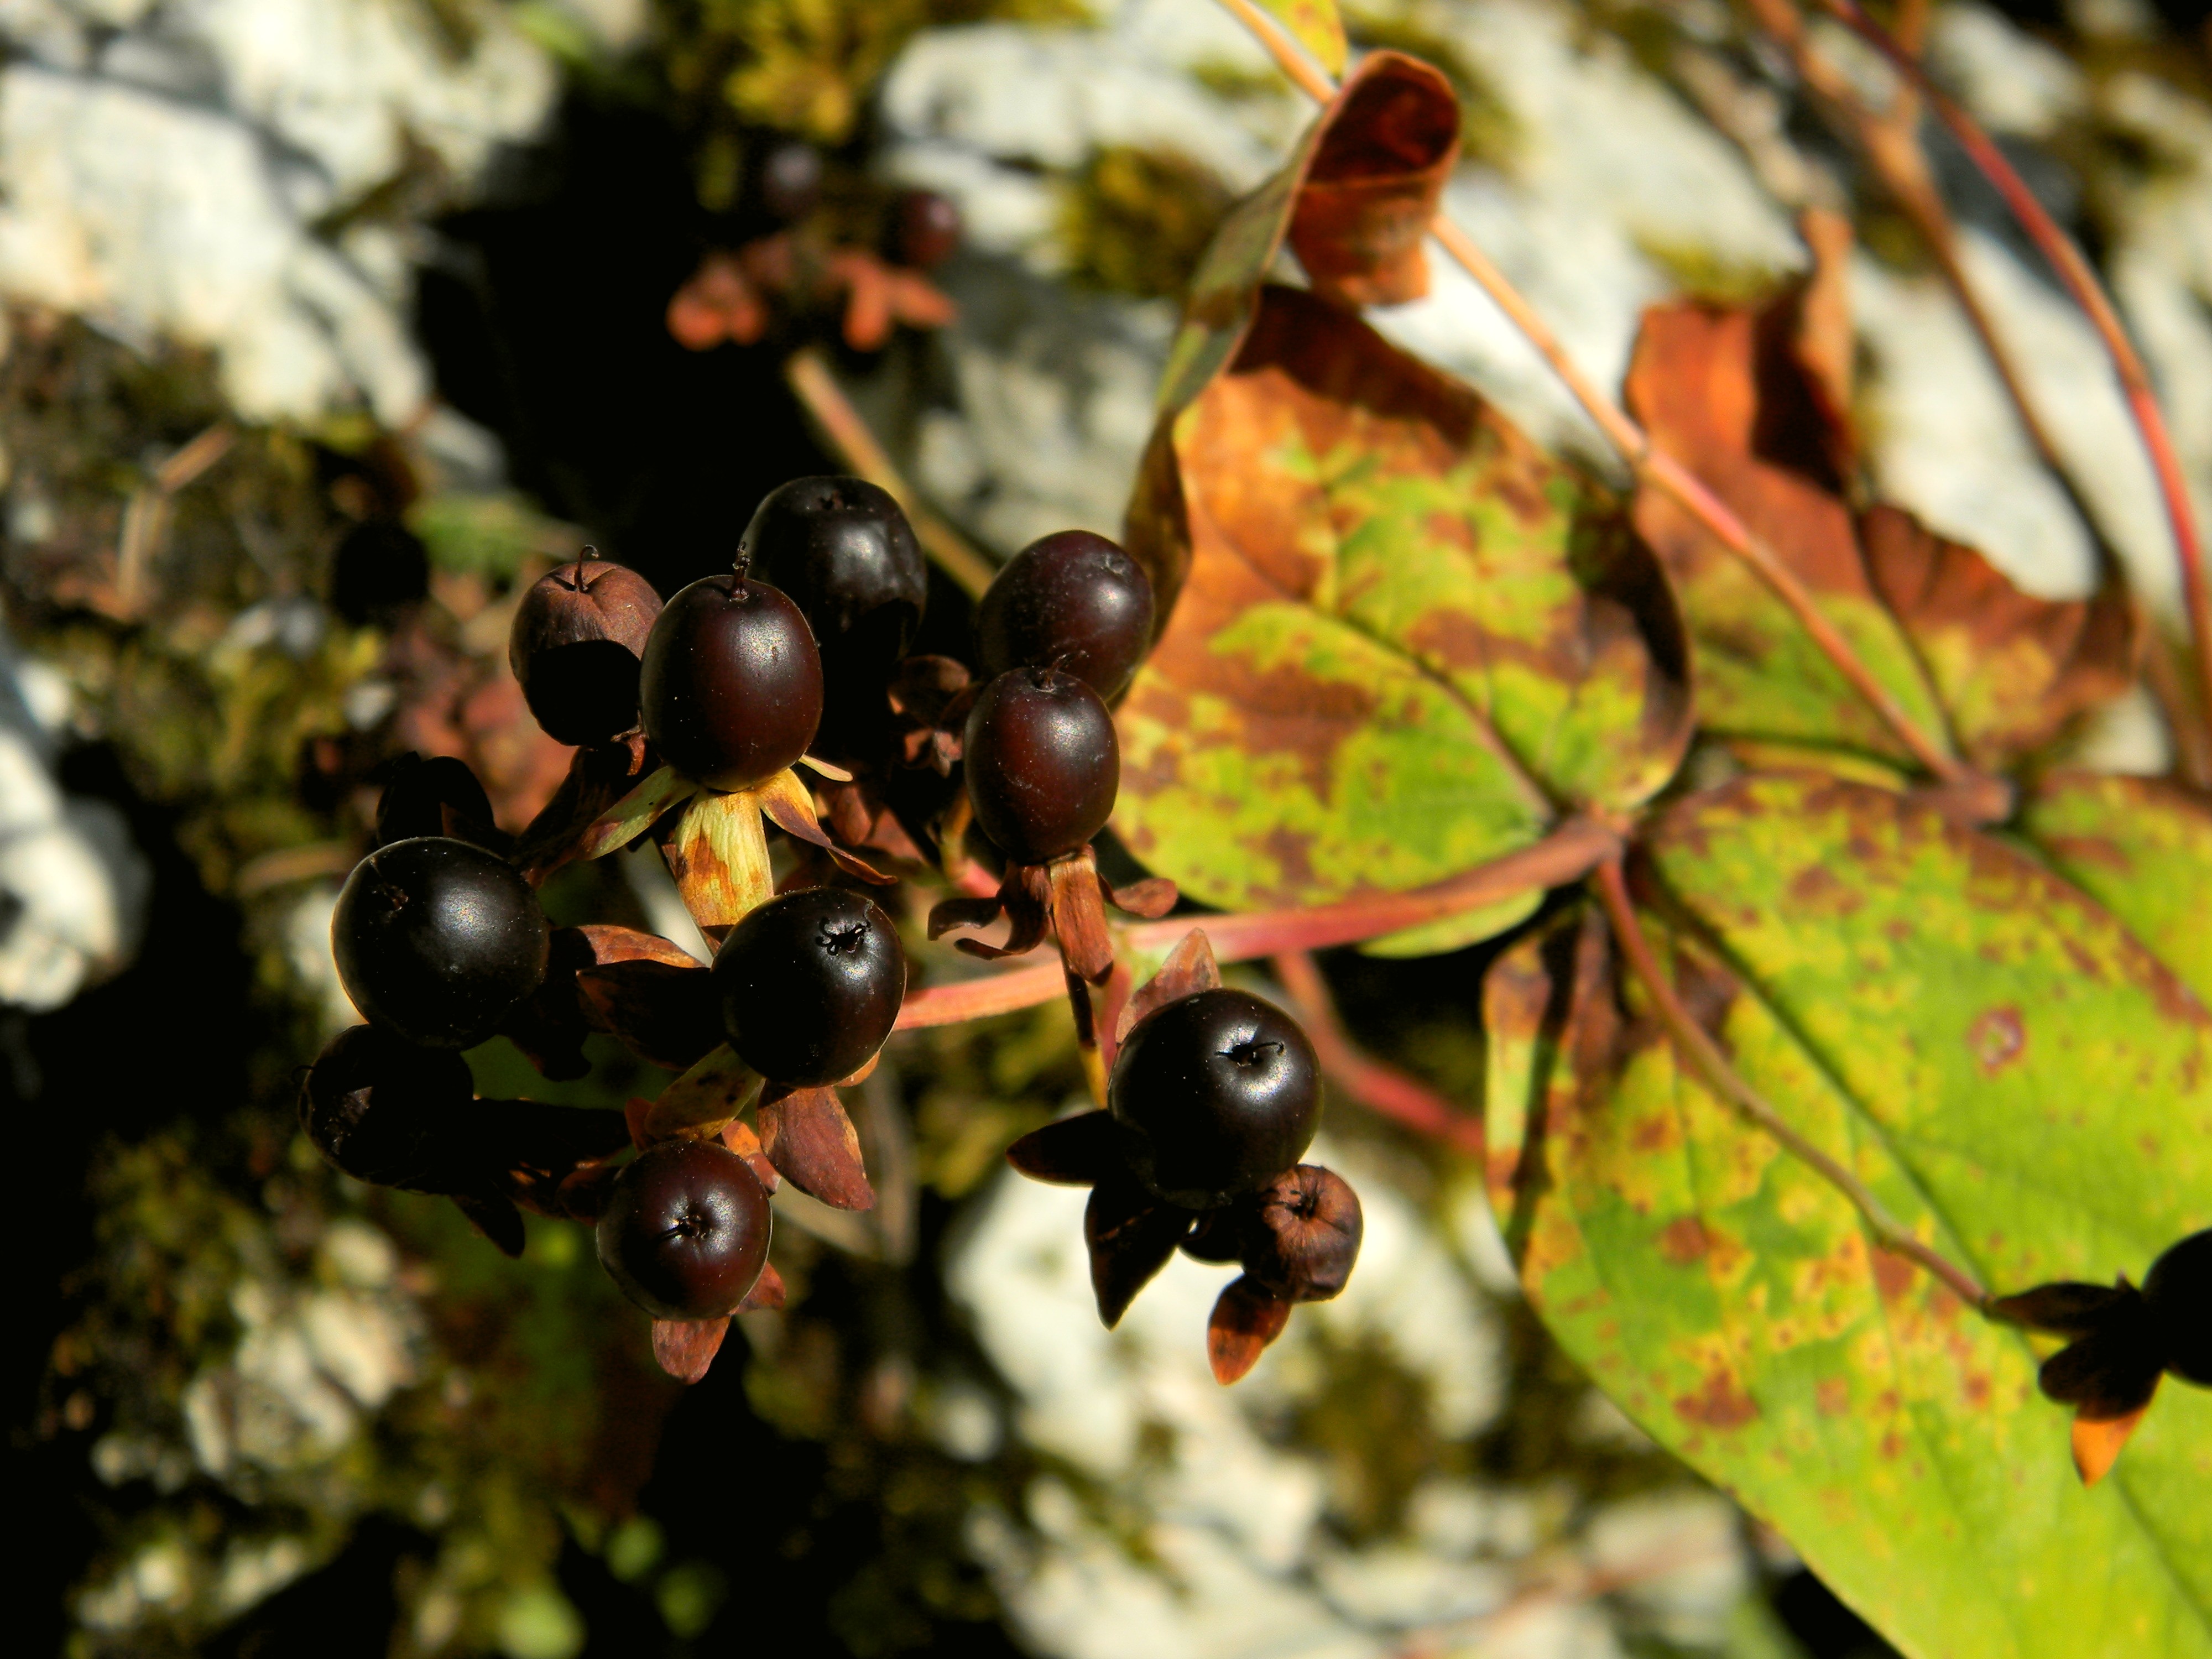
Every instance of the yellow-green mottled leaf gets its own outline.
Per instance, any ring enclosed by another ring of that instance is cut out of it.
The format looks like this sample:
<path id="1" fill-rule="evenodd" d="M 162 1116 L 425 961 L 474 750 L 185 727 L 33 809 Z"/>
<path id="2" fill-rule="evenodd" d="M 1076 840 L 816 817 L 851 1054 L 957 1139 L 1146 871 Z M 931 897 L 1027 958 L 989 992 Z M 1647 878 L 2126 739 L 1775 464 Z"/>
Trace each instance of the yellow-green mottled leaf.
<path id="1" fill-rule="evenodd" d="M 2035 1392 L 2036 1350 L 2021 1333 L 1988 1323 L 1911 1263 L 1876 1250 L 1846 1200 L 1679 1066 L 1633 987 L 1621 993 L 1604 927 L 1592 917 L 1509 952 L 1489 986 L 1491 1184 L 1533 1302 L 1575 1358 L 1653 1435 L 1782 1529 L 1820 1576 L 1913 1659 L 2199 1659 L 2212 1644 L 2212 1395 L 2170 1381 L 2105 1483 L 2085 1489 L 2070 1467 L 2068 1413 Z M 1800 775 L 1751 776 L 1672 810 L 1650 844 L 1663 913 L 1647 922 L 1685 1000 L 1727 1047 L 1739 1072 L 1801 1132 L 1852 1170 L 1894 1216 L 1997 1290 L 2142 1272 L 2163 1247 L 2212 1219 L 2212 1017 L 2112 915 L 2024 854 L 1884 790 Z"/>
<path id="2" fill-rule="evenodd" d="M 1574 474 L 1542 456 L 1475 395 L 1396 351 L 1350 314 L 1288 289 L 1267 289 L 1241 355 L 1169 428 L 1189 574 L 1163 636 L 1120 712 L 1124 765 L 1116 826 L 1137 855 L 1202 901 L 1234 908 L 1287 906 L 1424 885 L 1534 843 L 1570 805 L 1634 806 L 1662 787 L 1678 764 L 1691 718 L 1679 625 L 1662 578 L 1638 545 L 1607 525 Z M 1521 919 L 1534 896 L 1385 946 L 1406 951 L 1448 949 Z"/>

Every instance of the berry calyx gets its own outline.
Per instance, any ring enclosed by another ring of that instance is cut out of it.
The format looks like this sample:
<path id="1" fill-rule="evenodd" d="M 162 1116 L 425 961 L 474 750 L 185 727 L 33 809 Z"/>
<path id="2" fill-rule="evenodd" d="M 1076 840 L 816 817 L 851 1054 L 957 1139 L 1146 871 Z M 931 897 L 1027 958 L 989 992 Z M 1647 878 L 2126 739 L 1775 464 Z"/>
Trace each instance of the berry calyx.
<path id="1" fill-rule="evenodd" d="M 441 1130 L 449 1130 L 473 1104 L 473 1085 L 468 1066 L 457 1053 L 416 1047 L 375 1027 L 363 1024 L 342 1031 L 326 1044 L 302 1082 L 298 1109 L 301 1127 L 325 1159 L 346 1175 L 375 1184 L 410 1187 L 434 1181 Z"/>
<path id="2" fill-rule="evenodd" d="M 727 1039 L 740 1059 L 773 1081 L 800 1087 L 824 1087 L 854 1073 L 881 1047 L 896 1022 L 905 989 L 906 963 L 895 926 L 879 908 L 859 894 L 841 889 L 813 888 L 781 895 L 750 910 L 724 940 L 713 967 Z"/>
<path id="3" fill-rule="evenodd" d="M 587 556 L 538 578 L 519 604 L 510 630 L 508 660 L 535 719 L 556 741 L 578 746 L 608 742 L 637 724 L 639 659 L 662 605 L 657 592 L 646 580 L 624 566 Z"/>
<path id="4" fill-rule="evenodd" d="M 860 478 L 830 476 L 794 479 L 770 492 L 757 507 L 740 543 L 740 554 L 759 578 L 783 590 L 804 614 L 821 652 L 828 699 L 822 724 L 829 752 L 861 753 L 873 731 L 890 723 L 885 691 L 891 668 L 904 653 L 923 616 L 927 577 L 921 553 L 905 515 L 888 492 Z"/>
<path id="5" fill-rule="evenodd" d="M 692 1321 L 721 1317 L 735 1311 L 759 1279 L 769 1252 L 772 1214 L 766 1193 L 744 1159 L 717 1142 L 676 1139 L 649 1147 L 617 1175 L 596 1226 L 599 1260 L 627 1297 L 657 1318 Z"/>
<path id="6" fill-rule="evenodd" d="M 738 574 L 722 574 L 692 583 L 669 601 L 653 627 L 642 655 L 640 686 L 641 717 L 646 735 L 667 763 L 716 790 L 750 788 L 788 767 L 807 750 L 821 718 L 823 686 L 821 658 L 804 616 L 776 586 Z"/>
<path id="7" fill-rule="evenodd" d="M 340 894 L 331 921 L 332 947 L 342 984 L 355 1006 L 369 1021 L 408 1042 L 439 1048 L 467 1048 L 489 1037 L 513 1007 L 537 988 L 547 969 L 550 931 L 532 890 L 508 864 L 478 847 L 444 836 L 422 836 L 379 848 L 357 864 Z"/>
<path id="8" fill-rule="evenodd" d="M 2187 1382 L 2212 1387 L 2212 1228 L 2197 1232 L 2170 1248 L 2157 1259 L 2146 1276 L 2142 1292 L 2165 1349 L 2166 1370 Z"/>
<path id="9" fill-rule="evenodd" d="M 1141 567 L 1114 542 L 1079 529 L 1048 535 L 1025 548 L 998 572 L 980 604 L 975 625 L 983 672 L 992 677 L 1025 665 L 1056 665 L 1088 683 L 1102 699 L 1112 699 L 1125 688 L 1150 648 L 1155 608 L 1151 582 Z"/>
<path id="10" fill-rule="evenodd" d="M 390 764 L 389 779 L 377 809 L 374 836 L 379 846 L 424 836 L 441 836 L 447 834 L 448 814 L 477 836 L 494 830 L 492 808 L 483 786 L 464 760 L 447 755 L 425 758 L 411 751 L 396 757 Z"/>
<path id="11" fill-rule="evenodd" d="M 963 736 L 963 764 L 975 819 L 991 841 L 1017 862 L 1036 865 L 1081 849 L 1104 826 L 1113 810 L 1119 779 L 1119 744 L 1111 716 L 1095 690 L 1073 675 L 1051 668 L 1022 667 L 1000 675 L 985 687 L 969 713 Z"/>
<path id="12" fill-rule="evenodd" d="M 1109 1108 L 1128 1133 L 1128 1162 L 1133 1173 L 1158 1198 L 1194 1209 L 1211 1209 L 1264 1188 L 1297 1162 L 1314 1136 L 1320 1112 L 1319 1067 L 1311 1045 L 1297 1023 L 1272 1004 L 1241 990 L 1215 988 L 1164 1006 L 1133 1027 L 1116 1058 L 1109 1088 Z"/>

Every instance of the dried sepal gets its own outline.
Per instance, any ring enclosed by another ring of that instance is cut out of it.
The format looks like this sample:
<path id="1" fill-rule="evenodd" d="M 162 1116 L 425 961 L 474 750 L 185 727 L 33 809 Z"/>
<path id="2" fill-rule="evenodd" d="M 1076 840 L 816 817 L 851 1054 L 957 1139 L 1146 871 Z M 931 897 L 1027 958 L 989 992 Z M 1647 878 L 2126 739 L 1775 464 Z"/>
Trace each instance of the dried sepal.
<path id="1" fill-rule="evenodd" d="M 901 660 L 888 686 L 888 696 L 894 716 L 894 739 L 900 761 L 906 768 L 931 770 L 947 779 L 962 757 L 962 741 L 966 714 L 978 690 L 967 667 L 954 659 L 936 655 L 916 655 Z"/>
<path id="2" fill-rule="evenodd" d="M 1246 1236 L 1251 1217 L 1243 1207 L 1232 1206 L 1201 1212 L 1191 1231 L 1181 1243 L 1182 1252 L 1195 1260 L 1218 1265 L 1241 1262 L 1247 1249 Z"/>
<path id="3" fill-rule="evenodd" d="M 523 1219 L 514 1203 L 501 1194 L 456 1193 L 451 1195 L 456 1206 L 474 1228 L 510 1259 L 520 1258 L 526 1243 Z"/>
<path id="4" fill-rule="evenodd" d="M 1180 940 L 1163 963 L 1158 972 L 1128 999 L 1115 1023 L 1115 1042 L 1124 1041 L 1136 1024 L 1158 1008 L 1206 990 L 1218 988 L 1223 982 L 1209 939 L 1202 930 L 1194 928 Z"/>
<path id="5" fill-rule="evenodd" d="M 2118 1418 L 2095 1419 L 2077 1415 L 2070 1426 L 2070 1449 L 2077 1474 L 2085 1486 L 2095 1486 L 2110 1470 L 2148 1409 L 2147 1406 Z"/>
<path id="6" fill-rule="evenodd" d="M 867 1179 L 856 1131 L 831 1088 L 808 1088 L 781 1092 L 766 1091 L 757 1113 L 761 1142 L 769 1163 L 797 1188 L 825 1204 L 845 1211 L 872 1208 L 876 1197 Z"/>
<path id="7" fill-rule="evenodd" d="M 1164 1267 L 1192 1226 L 1194 1212 L 1158 1200 L 1132 1180 L 1123 1177 L 1094 1184 L 1085 1217 L 1085 1239 L 1089 1250 L 1094 1292 L 1103 1322 L 1110 1329 L 1116 1325 L 1139 1290 Z"/>
<path id="8" fill-rule="evenodd" d="M 1107 881 L 1102 873 L 1097 881 L 1107 902 L 1115 908 L 1144 920 L 1157 920 L 1167 915 L 1180 900 L 1180 891 L 1174 881 L 1164 877 L 1151 877 L 1118 886 Z"/>
<path id="9" fill-rule="evenodd" d="M 586 849 L 597 844 L 596 833 L 603 817 L 653 775 L 648 769 L 649 751 L 642 736 L 634 733 L 613 743 L 577 749 L 564 779 L 551 799 L 516 839 L 511 857 L 526 878 L 535 884 L 570 861 L 598 854 Z"/>
<path id="10" fill-rule="evenodd" d="M 763 1086 L 760 1074 L 749 1066 L 726 1043 L 716 1047 L 679 1078 L 671 1082 L 646 1110 L 638 1129 L 641 1146 L 682 1134 L 705 1137 L 718 1135 Z"/>
<path id="11" fill-rule="evenodd" d="M 1105 897 L 1091 848 L 1087 848 L 1046 866 L 1050 876 L 1049 917 L 1070 973 L 1090 984 L 1102 984 L 1111 972 L 1115 955 L 1104 910 Z"/>
<path id="12" fill-rule="evenodd" d="M 719 1003 L 707 966 L 694 960 L 686 967 L 643 957 L 580 970 L 575 979 L 587 1021 L 597 1030 L 613 1034 L 639 1059 L 679 1073 L 689 1069 L 724 1041 Z"/>
<path id="13" fill-rule="evenodd" d="M 1297 1164 L 1255 1196 L 1242 1259 L 1249 1278 L 1296 1303 L 1332 1299 L 1342 1291 L 1355 1265 L 1364 1231 L 1361 1206 L 1350 1184 L 1320 1165 Z"/>
<path id="14" fill-rule="evenodd" d="M 701 1321 L 653 1320 L 651 1338 L 655 1361 L 666 1374 L 683 1383 L 695 1384 L 705 1376 L 726 1336 L 731 1319 L 726 1316 Z"/>
<path id="15" fill-rule="evenodd" d="M 704 967 L 669 941 L 638 930 L 611 925 L 556 929 L 551 936 L 547 971 L 538 989 L 507 1016 L 500 1029 L 546 1077 L 560 1079 L 582 1077 L 590 1069 L 581 1050 L 585 1037 L 592 1029 L 623 1033 L 623 1024 L 609 1022 L 580 977 L 603 966 L 642 961 L 649 966 L 677 963 L 695 969 Z M 642 1017 L 659 1025 L 667 1024 L 656 1001 L 632 996 L 628 1000 L 631 1024 Z M 713 1045 L 716 1036 L 702 1044 L 673 1069 L 682 1070 Z M 665 1064 L 656 1054 L 641 1056 Z"/>
<path id="16" fill-rule="evenodd" d="M 773 1194 L 781 1184 L 781 1178 L 763 1148 L 761 1139 L 753 1128 L 741 1121 L 734 1119 L 723 1128 L 720 1138 L 727 1148 L 743 1158 L 765 1190 Z"/>
<path id="17" fill-rule="evenodd" d="M 661 838 L 664 856 L 688 911 L 702 931 L 728 928 L 773 895 L 774 883 L 759 802 L 754 791 L 700 792 L 692 796 Z"/>
<path id="18" fill-rule="evenodd" d="M 763 1264 L 759 1278 L 739 1305 L 738 1311 L 781 1310 L 786 1304 L 787 1292 L 784 1282 L 772 1262 Z"/>
<path id="19" fill-rule="evenodd" d="M 1040 866 L 1010 861 L 994 897 L 961 896 L 940 902 L 931 912 L 927 930 L 933 941 L 952 929 L 986 927 L 1004 913 L 1011 927 L 1006 944 L 995 947 L 968 938 L 955 941 L 957 950 L 989 961 L 1024 954 L 1040 945 L 1048 933 L 1055 935 L 1069 971 L 1091 985 L 1105 983 L 1112 970 L 1115 956 L 1104 909 L 1115 891 L 1099 878 L 1093 850 L 1087 847 Z M 1139 908 L 1131 913 L 1153 917 L 1173 907 L 1176 896 L 1173 883 L 1152 878 L 1130 885 L 1124 891 Z"/>
<path id="20" fill-rule="evenodd" d="M 1241 1275 L 1224 1288 L 1208 1319 L 1206 1351 L 1215 1380 L 1226 1387 L 1249 1373 L 1264 1351 L 1285 1328 L 1292 1303 L 1247 1275 Z"/>
<path id="21" fill-rule="evenodd" d="M 2051 1283 L 2017 1294 L 1994 1299 L 1990 1305 L 1990 1316 L 2001 1322 L 2074 1338 L 2090 1335 L 2118 1311 L 2137 1292 L 2124 1279 L 2115 1285 L 2069 1281 Z"/>
<path id="22" fill-rule="evenodd" d="M 791 770 L 787 769 L 763 782 L 752 792 L 759 800 L 761 811 L 786 834 L 824 853 L 845 872 L 877 884 L 891 884 L 896 878 L 879 872 L 864 860 L 837 845 L 820 827 L 811 795 Z M 846 773 L 841 781 L 850 783 L 852 775 Z"/>
<path id="23" fill-rule="evenodd" d="M 1041 1182 L 1072 1185 L 1092 1185 L 1126 1172 L 1120 1131 L 1107 1110 L 1094 1110 L 1054 1121 L 1018 1139 L 1006 1153 L 1010 1165 L 1024 1176 Z"/>
<path id="24" fill-rule="evenodd" d="M 1993 1318 L 2073 1339 L 2039 1366 L 2038 1385 L 2046 1397 L 2075 1408 L 2070 1444 L 2077 1472 L 2085 1484 L 2094 1485 L 2107 1473 L 2155 1395 L 2166 1362 L 2166 1347 L 2143 1293 L 2123 1277 L 2112 1287 L 2072 1281 L 2053 1283 L 1995 1300 L 1990 1306 Z"/>
<path id="25" fill-rule="evenodd" d="M 568 1213 L 562 1192 L 569 1177 L 586 1167 L 599 1165 L 620 1150 L 628 1137 L 623 1119 L 605 1110 L 528 1101 L 478 1100 L 458 1150 L 465 1174 L 459 1185 L 465 1190 L 495 1190 L 513 1202 L 538 1213 L 560 1217 Z"/>

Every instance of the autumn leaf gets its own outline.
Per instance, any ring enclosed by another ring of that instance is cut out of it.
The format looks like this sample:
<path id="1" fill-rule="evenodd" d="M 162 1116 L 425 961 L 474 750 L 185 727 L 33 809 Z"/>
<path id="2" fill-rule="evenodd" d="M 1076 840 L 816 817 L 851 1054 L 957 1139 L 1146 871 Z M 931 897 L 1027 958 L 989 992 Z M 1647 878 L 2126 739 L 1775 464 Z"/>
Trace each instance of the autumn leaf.
<path id="1" fill-rule="evenodd" d="M 1171 559 L 1189 573 L 1170 620 L 1120 712 L 1124 769 L 1116 828 L 1139 858 L 1200 900 L 1231 908 L 1288 906 L 1423 885 L 1535 842 L 1572 806 L 1634 807 L 1662 787 L 1678 765 L 1692 719 L 1680 626 L 1663 577 L 1577 473 L 1544 456 L 1474 393 L 1397 350 L 1350 313 L 1295 290 L 1268 288 L 1235 363 L 1167 424 L 1187 546 Z M 1534 905 L 1532 894 L 1402 941 L 1407 950 L 1449 948 L 1510 924 Z"/>
<path id="2" fill-rule="evenodd" d="M 1621 985 L 1603 925 L 1592 913 L 1514 947 L 1491 975 L 1486 1103 L 1492 1194 L 1533 1304 L 1568 1350 L 1646 1431 L 1784 1531 L 1820 1577 L 1912 1656 L 2212 1653 L 2212 1393 L 2166 1389 L 2102 1486 L 2085 1490 L 2072 1467 L 2068 1414 L 2036 1394 L 2037 1352 L 2020 1333 L 1986 1322 L 1911 1264 L 1876 1249 L 1846 1199 L 1681 1068 L 1636 987 Z M 1804 773 L 1749 777 L 1671 807 L 1650 839 L 1647 922 L 1686 1000 L 1786 1121 L 1851 1170 L 1902 1223 L 1994 1286 L 2112 1279 L 2212 1218 L 2212 1016 L 2116 918 L 2021 850 L 1891 792 Z"/>

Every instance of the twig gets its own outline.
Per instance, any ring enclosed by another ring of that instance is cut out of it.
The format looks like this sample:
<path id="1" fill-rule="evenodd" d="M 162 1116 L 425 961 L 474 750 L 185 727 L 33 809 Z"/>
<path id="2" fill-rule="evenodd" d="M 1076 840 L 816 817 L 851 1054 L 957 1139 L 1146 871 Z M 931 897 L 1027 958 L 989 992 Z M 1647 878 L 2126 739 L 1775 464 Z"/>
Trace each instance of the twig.
<path id="1" fill-rule="evenodd" d="M 1927 771 L 1945 782 L 1971 788 L 1981 780 L 1917 724 L 1866 665 L 1774 550 L 1756 535 L 1714 494 L 1677 461 L 1653 446 L 1647 433 L 1574 362 L 1551 329 L 1463 229 L 1439 213 L 1430 232 L 1540 354 L 1583 410 L 1639 477 L 1675 501 L 1733 554 L 1752 568 L 1811 636 L 1818 647 Z M 1336 85 L 1250 0 L 1220 0 L 1255 34 L 1289 77 L 1316 101 L 1326 103 L 1336 94 Z"/>
<path id="2" fill-rule="evenodd" d="M 1808 1141 L 1735 1071 L 1717 1042 L 1690 1013 L 1659 963 L 1629 899 L 1620 858 L 1613 858 L 1597 868 L 1597 890 L 1616 938 L 1637 977 L 1644 982 L 1679 1052 L 1713 1089 L 1835 1188 L 1855 1206 L 1878 1248 L 1919 1264 L 1972 1308 L 1985 1310 L 1990 1295 L 1970 1273 L 1920 1240 L 1890 1215 L 1868 1188 L 1838 1162 Z"/>
<path id="3" fill-rule="evenodd" d="M 1621 850 L 1618 833 L 1591 818 L 1572 818 L 1534 846 L 1498 859 L 1430 887 L 1299 909 L 1170 919 L 1118 929 L 1123 954 L 1165 951 L 1196 926 L 1205 928 L 1218 961 L 1243 960 L 1358 942 L 1484 908 L 1528 893 L 1577 881 Z M 1039 1005 L 1065 993 L 1064 969 L 1057 961 L 914 991 L 905 998 L 896 1029 L 914 1029 L 953 1024 Z"/>
<path id="4" fill-rule="evenodd" d="M 2208 588 L 2202 544 L 2182 470 L 2148 374 L 2095 272 L 2081 252 L 2050 216 L 1980 125 L 1935 86 L 1919 63 L 1852 0 L 1818 0 L 1826 10 L 1881 52 L 1936 113 L 2006 204 L 2085 315 L 2106 349 L 2151 466 L 2176 545 L 2201 708 L 2207 724 L 2212 724 L 2212 588 Z"/>
<path id="5" fill-rule="evenodd" d="M 1327 1075 L 1355 1099 L 1376 1113 L 1480 1158 L 1486 1145 L 1480 1120 L 1457 1110 L 1440 1095 L 1407 1074 L 1377 1061 L 1358 1048 L 1344 1030 L 1327 983 L 1309 951 L 1279 952 L 1271 959 L 1274 972 L 1295 1005 L 1298 1018 Z"/>
<path id="6" fill-rule="evenodd" d="M 805 346 L 793 351 L 784 367 L 787 383 L 848 465 L 857 474 L 883 489 L 900 503 L 926 552 L 972 597 L 980 597 L 995 574 L 995 567 L 951 526 L 929 510 L 898 469 L 813 346 Z"/>

